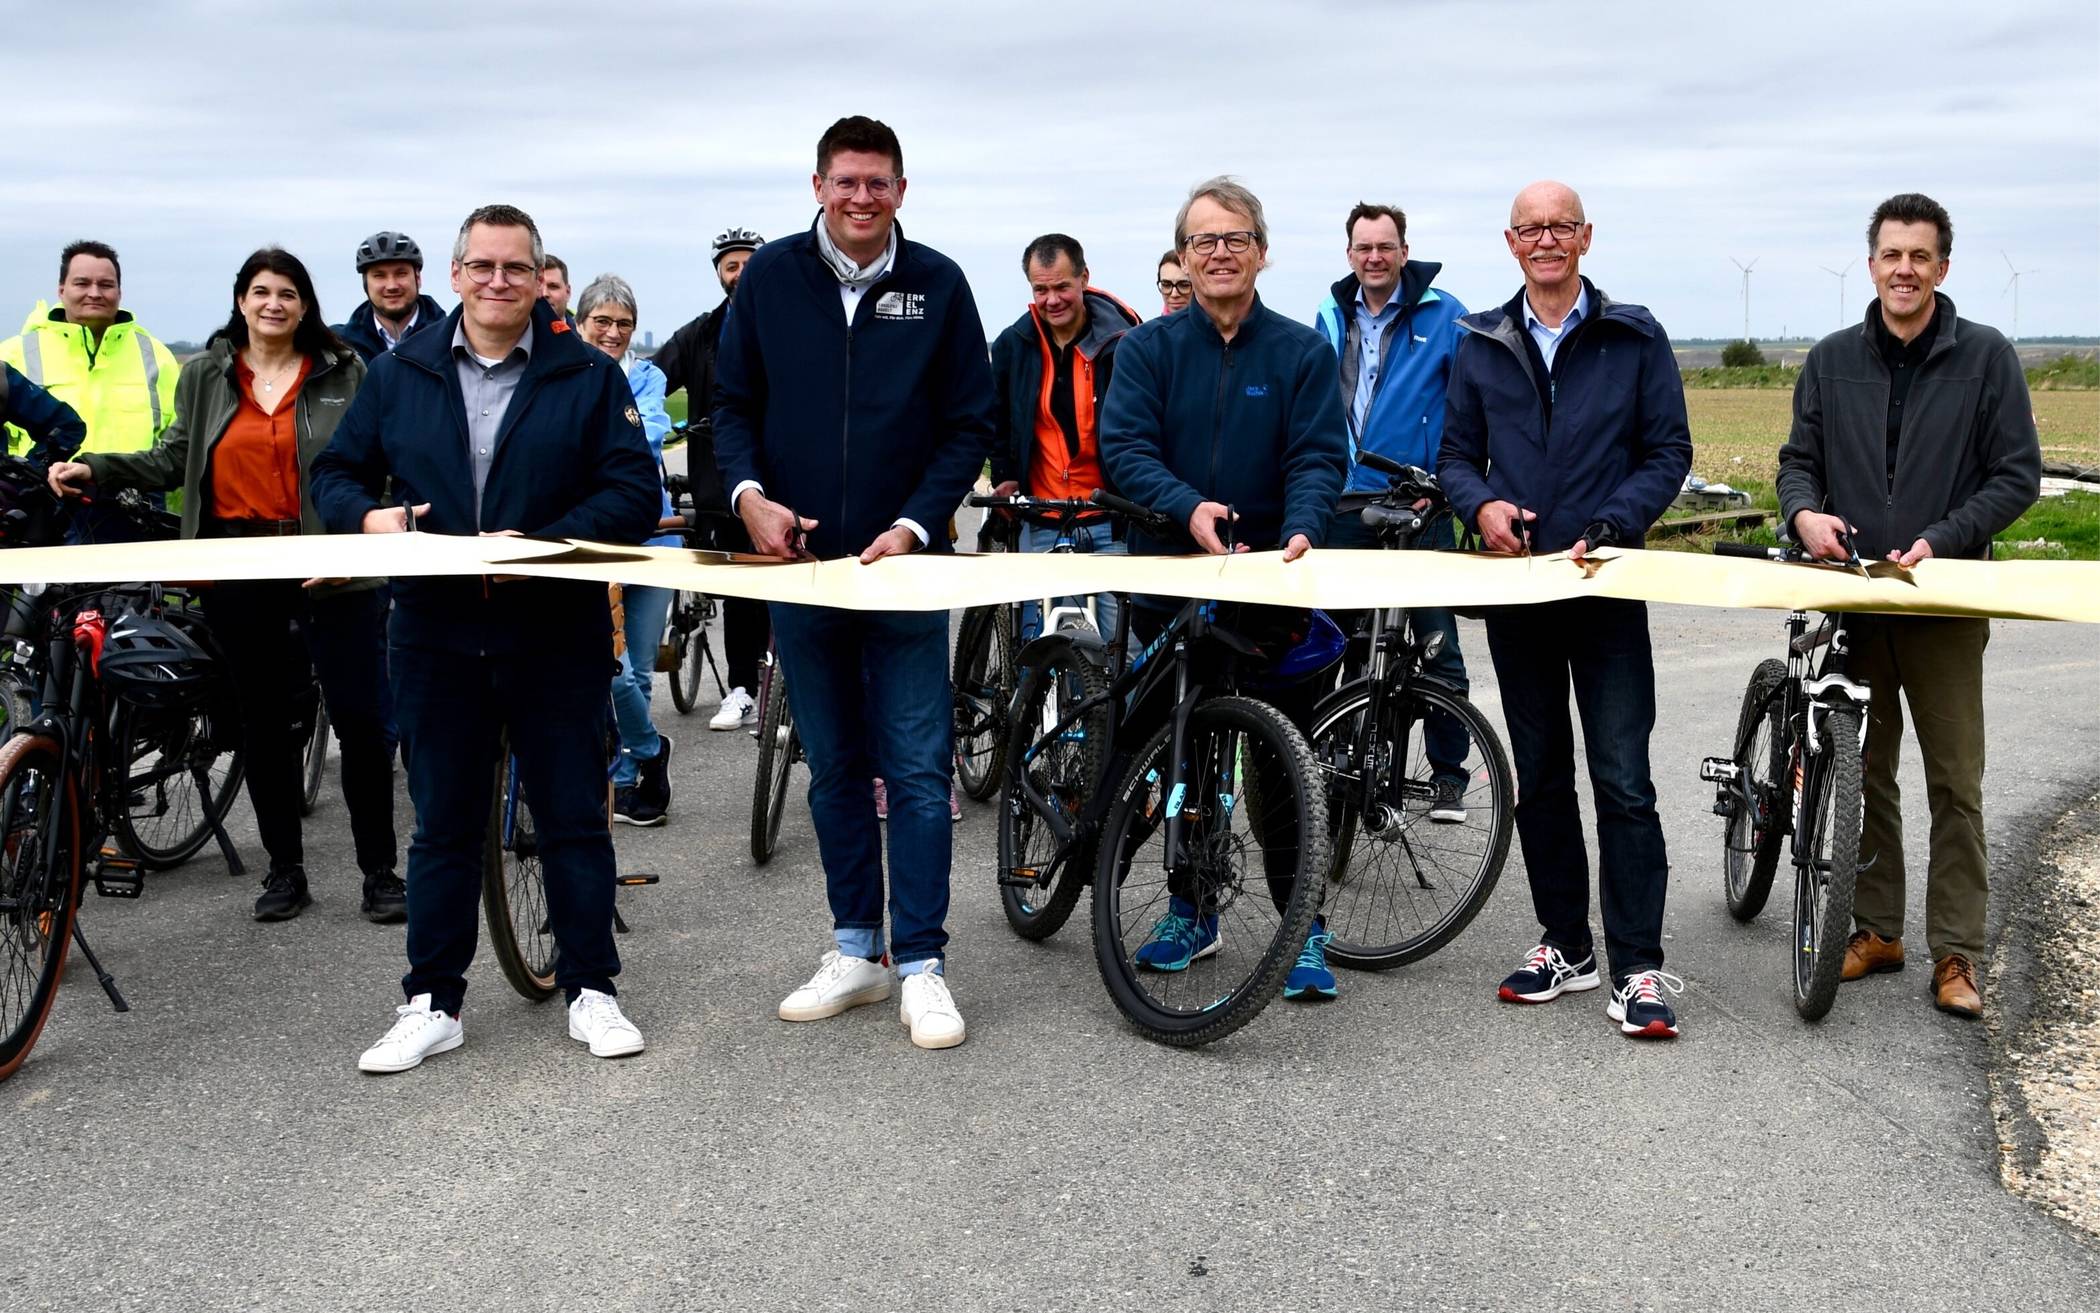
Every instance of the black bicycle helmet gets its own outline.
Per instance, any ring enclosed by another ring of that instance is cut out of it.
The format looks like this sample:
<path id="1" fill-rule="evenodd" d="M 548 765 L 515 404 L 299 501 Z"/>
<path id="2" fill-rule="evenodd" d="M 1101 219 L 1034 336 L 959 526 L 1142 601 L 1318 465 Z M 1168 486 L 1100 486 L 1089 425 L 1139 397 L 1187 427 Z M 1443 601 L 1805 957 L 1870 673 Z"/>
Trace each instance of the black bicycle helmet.
<path id="1" fill-rule="evenodd" d="M 180 708 L 197 704 L 211 693 L 219 674 L 214 658 L 184 629 L 159 616 L 132 611 L 119 614 L 110 624 L 99 661 L 100 679 L 117 696 L 136 705 L 157 708 Z"/>
<path id="2" fill-rule="evenodd" d="M 725 255 L 737 251 L 754 251 L 764 244 L 764 239 L 753 230 L 733 226 L 719 235 L 712 242 L 712 261 L 717 264 Z"/>
<path id="3" fill-rule="evenodd" d="M 420 272 L 424 266 L 424 260 L 419 247 L 413 239 L 401 233 L 390 231 L 380 231 L 368 237 L 359 245 L 356 255 L 356 271 L 361 274 L 373 264 L 405 260 Z"/>

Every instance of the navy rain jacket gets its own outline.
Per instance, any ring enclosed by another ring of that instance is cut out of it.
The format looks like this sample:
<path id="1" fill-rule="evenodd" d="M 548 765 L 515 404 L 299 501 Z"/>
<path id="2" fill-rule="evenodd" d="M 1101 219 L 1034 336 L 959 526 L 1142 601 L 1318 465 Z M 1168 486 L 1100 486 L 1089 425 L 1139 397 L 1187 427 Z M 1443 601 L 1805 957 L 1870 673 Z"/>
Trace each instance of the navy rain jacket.
<path id="1" fill-rule="evenodd" d="M 369 364 L 388 349 L 375 321 L 376 312 L 368 299 L 355 309 L 346 323 L 335 327 L 333 331 Z M 446 313 L 434 299 L 426 294 L 418 296 L 416 320 L 402 341 L 425 331 L 436 324 L 446 322 Z"/>
<path id="2" fill-rule="evenodd" d="M 477 522 L 463 398 L 451 349 L 460 309 L 376 360 L 328 446 L 313 461 L 309 474 L 311 498 L 330 532 L 360 533 L 365 513 L 385 505 L 430 503 L 418 530 L 462 536 L 511 528 L 531 537 L 636 544 L 656 533 L 662 490 L 630 387 L 618 362 L 586 344 L 570 329 L 557 330 L 544 299 L 534 307 L 530 360 L 502 420 Z M 483 655 L 532 652 L 611 666 L 611 613 L 603 583 L 532 578 L 500 583 L 481 577 L 395 578 L 391 636 L 395 645 Z"/>

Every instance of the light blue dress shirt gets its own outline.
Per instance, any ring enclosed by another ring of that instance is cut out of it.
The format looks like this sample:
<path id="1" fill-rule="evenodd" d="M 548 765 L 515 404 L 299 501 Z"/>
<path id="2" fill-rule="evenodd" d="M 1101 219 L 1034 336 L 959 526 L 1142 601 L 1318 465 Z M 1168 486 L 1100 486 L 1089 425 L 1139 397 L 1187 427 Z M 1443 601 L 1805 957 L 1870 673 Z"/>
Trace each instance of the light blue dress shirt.
<path id="1" fill-rule="evenodd" d="M 1353 432 L 1360 435 L 1364 429 L 1382 363 L 1382 340 L 1385 328 L 1397 318 L 1401 308 L 1398 287 L 1380 312 L 1373 314 L 1369 309 L 1360 285 L 1354 305 L 1360 343 L 1359 364 L 1351 410 Z"/>
<path id="2" fill-rule="evenodd" d="M 1537 316 L 1527 296 L 1524 305 L 1526 326 L 1537 344 L 1548 370 L 1552 368 L 1558 346 L 1586 315 L 1588 307 L 1587 292 L 1584 288 L 1579 291 L 1577 301 L 1558 329 L 1548 327 Z"/>

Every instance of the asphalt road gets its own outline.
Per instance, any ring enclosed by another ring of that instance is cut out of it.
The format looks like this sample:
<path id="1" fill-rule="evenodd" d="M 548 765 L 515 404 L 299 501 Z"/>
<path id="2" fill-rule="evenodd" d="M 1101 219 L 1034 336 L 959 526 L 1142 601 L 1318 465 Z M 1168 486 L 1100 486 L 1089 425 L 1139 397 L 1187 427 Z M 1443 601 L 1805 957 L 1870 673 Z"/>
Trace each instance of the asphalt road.
<path id="1" fill-rule="evenodd" d="M 89 900 L 85 925 L 134 1006 L 114 1015 L 77 959 L 49 1030 L 0 1098 L 9 1185 L 0 1209 L 21 1264 L 0 1280 L 0 1308 L 984 1308 L 1774 1308 L 1807 1305 L 2064 1309 L 2100 1307 L 2100 1250 L 2006 1195 L 1996 1181 L 1984 1029 L 1930 1011 L 1921 967 L 1847 988 L 1827 1022 L 1807 1027 L 1790 1011 L 1781 913 L 1739 928 L 1718 896 L 1718 828 L 1695 762 L 1725 746 L 1748 668 L 1780 644 L 1778 615 L 1658 608 L 1662 719 L 1654 751 L 1674 866 L 1668 966 L 1687 980 L 1681 1041 L 1663 1046 L 1622 1040 L 1594 993 L 1529 1010 L 1498 1005 L 1493 988 L 1536 935 L 1517 854 L 1481 920 L 1436 958 L 1383 976 L 1344 975 L 1342 999 L 1320 1007 L 1276 1004 L 1237 1037 L 1197 1053 L 1152 1046 L 1127 1030 L 1099 983 L 1080 917 L 1049 945 L 1023 944 L 1004 928 L 990 876 L 991 812 L 971 803 L 957 832 L 951 980 L 971 1031 L 959 1050 L 917 1052 L 888 1006 L 794 1027 L 772 1013 L 829 942 L 807 811 L 791 812 L 775 863 L 755 869 L 745 853 L 754 744 L 657 705 L 677 743 L 673 823 L 617 835 L 623 868 L 662 872 L 661 886 L 625 892 L 623 1000 L 650 1043 L 633 1061 L 594 1061 L 567 1037 L 560 1006 L 524 1004 L 486 958 L 475 965 L 463 1048 L 400 1077 L 361 1077 L 353 1060 L 393 1019 L 402 932 L 361 921 L 343 808 L 331 795 L 308 828 L 318 905 L 288 925 L 250 922 L 251 882 L 229 880 L 215 856 L 158 879 L 141 903 Z M 1989 648 L 1989 837 L 2003 859 L 2100 771 L 2100 657 L 2090 628 L 2003 623 Z M 1500 723 L 1478 626 L 1466 627 L 1481 698 Z M 237 841 L 261 864 L 243 803 Z M 1913 804 L 1912 847 L 1922 868 L 1922 806 Z"/>

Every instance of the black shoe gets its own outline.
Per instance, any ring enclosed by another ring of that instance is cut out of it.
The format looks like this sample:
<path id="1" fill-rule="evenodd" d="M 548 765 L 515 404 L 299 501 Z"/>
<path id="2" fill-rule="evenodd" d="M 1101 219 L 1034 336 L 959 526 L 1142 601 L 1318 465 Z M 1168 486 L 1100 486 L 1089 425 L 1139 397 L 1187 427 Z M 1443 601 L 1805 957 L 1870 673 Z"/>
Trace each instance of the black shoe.
<path id="1" fill-rule="evenodd" d="M 659 734 L 659 750 L 655 757 L 638 763 L 638 778 L 635 786 L 642 804 L 660 814 L 667 813 L 671 799 L 672 787 L 668 770 L 674 744 L 669 736 Z"/>
<path id="2" fill-rule="evenodd" d="M 639 827 L 656 827 L 666 824 L 667 817 L 663 806 L 652 806 L 649 800 L 642 798 L 640 784 L 616 789 L 613 809 L 614 821 Z"/>
<path id="3" fill-rule="evenodd" d="M 253 919 L 260 921 L 279 921 L 293 919 L 311 903 L 306 874 L 300 865 L 285 869 L 272 868 L 264 880 L 263 891 L 254 904 Z"/>
<path id="4" fill-rule="evenodd" d="M 1463 781 L 1447 777 L 1440 777 L 1435 780 L 1433 800 L 1427 814 L 1432 822 L 1445 824 L 1464 823 L 1469 815 L 1463 798 L 1462 787 Z"/>
<path id="5" fill-rule="evenodd" d="M 366 919 L 376 924 L 398 924 L 406 921 L 405 885 L 392 869 L 368 875 L 364 877 L 361 910 Z"/>

